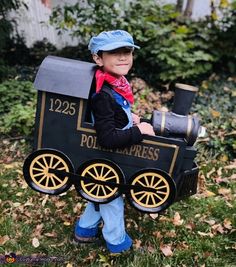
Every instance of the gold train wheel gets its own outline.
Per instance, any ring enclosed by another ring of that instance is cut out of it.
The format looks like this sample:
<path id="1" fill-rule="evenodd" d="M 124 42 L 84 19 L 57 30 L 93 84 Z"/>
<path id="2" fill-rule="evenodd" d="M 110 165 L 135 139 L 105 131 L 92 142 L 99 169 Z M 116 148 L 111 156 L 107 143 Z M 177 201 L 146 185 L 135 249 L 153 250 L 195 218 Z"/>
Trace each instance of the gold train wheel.
<path id="1" fill-rule="evenodd" d="M 80 171 L 80 174 L 83 178 L 80 183 L 80 194 L 85 198 L 94 202 L 102 203 L 109 202 L 120 194 L 117 187 L 115 185 L 105 184 L 106 185 L 96 183 L 96 180 L 106 182 L 117 184 L 123 182 L 124 178 L 123 174 L 119 167 L 112 162 L 107 160 L 95 160 L 86 162 Z M 87 176 L 89 179 L 85 180 Z M 90 180 L 92 178 L 94 182 Z"/>
<path id="2" fill-rule="evenodd" d="M 71 183 L 68 176 L 64 174 L 56 174 L 49 172 L 49 169 L 59 170 L 65 172 L 74 172 L 73 166 L 69 159 L 63 153 L 56 150 L 48 149 L 41 149 L 43 150 L 38 150 L 29 155 L 27 159 L 25 160 L 23 168 L 24 176 L 26 181 L 29 185 L 31 187 L 35 190 L 43 193 L 52 194 L 59 194 L 67 190 L 71 185 Z"/>
<path id="3" fill-rule="evenodd" d="M 53 190 L 55 190 L 61 187 L 66 184 L 68 180 L 68 176 L 63 177 L 59 177 L 55 174 L 53 173 L 49 173 L 49 168 L 63 171 L 68 172 L 69 172 L 69 170 L 68 166 L 64 160 L 58 156 L 48 153 L 47 154 L 43 154 L 36 157 L 32 162 L 30 168 L 30 175 L 34 183 L 40 187 L 44 189 Z"/>
<path id="4" fill-rule="evenodd" d="M 129 194 L 131 199 L 132 204 L 137 208 L 142 211 L 151 212 L 157 212 L 165 208 L 171 204 L 174 200 L 176 191 L 174 182 L 170 176 L 166 173 L 160 170 L 152 169 L 154 170 L 142 171 L 140 172 L 132 178 L 130 184 L 142 187 L 138 189 L 131 189 Z M 151 188 L 155 190 L 154 193 L 144 189 Z"/>

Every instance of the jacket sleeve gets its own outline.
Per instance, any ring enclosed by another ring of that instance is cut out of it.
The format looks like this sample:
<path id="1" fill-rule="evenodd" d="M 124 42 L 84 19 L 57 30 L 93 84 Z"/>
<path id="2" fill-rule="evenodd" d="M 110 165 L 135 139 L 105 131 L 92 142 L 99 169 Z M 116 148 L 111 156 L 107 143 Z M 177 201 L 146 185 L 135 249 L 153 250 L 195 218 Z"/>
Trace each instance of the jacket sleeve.
<path id="1" fill-rule="evenodd" d="M 98 141 L 100 145 L 106 148 L 116 148 L 127 147 L 142 141 L 143 137 L 138 127 L 134 126 L 128 129 L 124 130 L 116 128 L 115 120 L 114 101 L 108 94 L 102 92 L 97 94 L 93 97 L 91 101 L 93 114 L 95 120 L 95 124 L 94 124 L 97 135 Z"/>

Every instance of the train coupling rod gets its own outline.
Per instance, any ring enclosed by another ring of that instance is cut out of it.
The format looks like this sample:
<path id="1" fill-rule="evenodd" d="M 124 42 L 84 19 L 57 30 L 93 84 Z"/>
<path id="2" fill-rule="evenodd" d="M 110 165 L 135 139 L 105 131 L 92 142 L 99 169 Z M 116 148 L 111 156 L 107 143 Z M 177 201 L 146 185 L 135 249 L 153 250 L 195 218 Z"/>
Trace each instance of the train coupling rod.
<path id="1" fill-rule="evenodd" d="M 106 186 L 117 187 L 123 191 L 127 191 L 132 189 L 134 190 L 150 192 L 155 193 L 158 191 L 154 188 L 147 187 L 139 185 L 134 185 L 122 183 L 117 183 L 100 180 L 96 180 L 90 177 L 84 176 L 79 175 L 74 173 L 62 171 L 63 170 L 58 170 L 50 168 L 49 169 L 48 173 L 53 173 L 59 175 L 68 176 L 71 180 L 73 184 L 77 184 L 78 182 L 78 178 L 84 181 L 92 182 L 97 184 Z"/>

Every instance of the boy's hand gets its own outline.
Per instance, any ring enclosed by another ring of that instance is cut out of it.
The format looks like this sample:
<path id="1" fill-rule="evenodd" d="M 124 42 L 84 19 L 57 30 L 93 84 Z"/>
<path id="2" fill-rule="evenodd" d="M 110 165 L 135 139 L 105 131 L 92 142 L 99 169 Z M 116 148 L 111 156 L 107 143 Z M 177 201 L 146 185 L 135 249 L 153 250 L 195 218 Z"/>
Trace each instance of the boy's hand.
<path id="1" fill-rule="evenodd" d="M 144 122 L 141 122 L 141 123 L 136 126 L 139 128 L 139 129 L 141 133 L 141 134 L 145 134 L 153 136 L 155 136 L 155 133 L 152 125 L 148 123 Z"/>
<path id="2" fill-rule="evenodd" d="M 133 113 L 132 114 L 133 124 L 136 125 L 140 123 L 140 117 L 137 115 Z"/>

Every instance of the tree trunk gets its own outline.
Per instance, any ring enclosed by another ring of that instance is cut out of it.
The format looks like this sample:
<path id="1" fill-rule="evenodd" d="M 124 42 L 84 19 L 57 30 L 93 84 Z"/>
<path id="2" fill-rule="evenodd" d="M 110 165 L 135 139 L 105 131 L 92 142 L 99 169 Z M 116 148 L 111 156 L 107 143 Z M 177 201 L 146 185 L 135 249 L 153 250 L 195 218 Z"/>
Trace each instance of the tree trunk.
<path id="1" fill-rule="evenodd" d="M 183 7 L 183 0 L 177 0 L 176 11 L 180 13 L 182 13 Z"/>
<path id="2" fill-rule="evenodd" d="M 184 16 L 187 17 L 191 17 L 193 9 L 194 3 L 195 0 L 188 0 L 187 3 L 184 13 Z"/>

